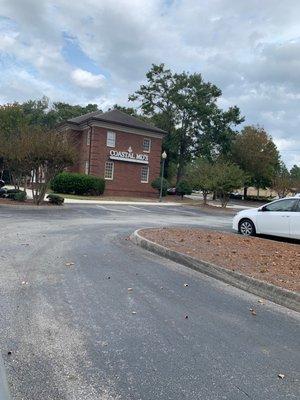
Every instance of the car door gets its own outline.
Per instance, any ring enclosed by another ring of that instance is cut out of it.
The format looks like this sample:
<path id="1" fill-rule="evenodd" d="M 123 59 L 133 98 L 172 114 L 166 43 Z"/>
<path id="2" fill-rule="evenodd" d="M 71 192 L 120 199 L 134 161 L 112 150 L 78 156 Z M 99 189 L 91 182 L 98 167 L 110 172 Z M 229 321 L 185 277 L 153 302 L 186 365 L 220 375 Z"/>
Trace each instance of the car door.
<path id="1" fill-rule="evenodd" d="M 298 202 L 295 207 L 294 211 L 290 218 L 290 236 L 291 238 L 300 239 L 300 200 L 298 200 Z"/>
<path id="2" fill-rule="evenodd" d="M 290 221 L 293 216 L 295 207 L 297 205 L 298 199 L 282 199 L 271 203 L 263 207 L 257 216 L 257 232 L 264 234 L 277 236 L 290 237 Z"/>

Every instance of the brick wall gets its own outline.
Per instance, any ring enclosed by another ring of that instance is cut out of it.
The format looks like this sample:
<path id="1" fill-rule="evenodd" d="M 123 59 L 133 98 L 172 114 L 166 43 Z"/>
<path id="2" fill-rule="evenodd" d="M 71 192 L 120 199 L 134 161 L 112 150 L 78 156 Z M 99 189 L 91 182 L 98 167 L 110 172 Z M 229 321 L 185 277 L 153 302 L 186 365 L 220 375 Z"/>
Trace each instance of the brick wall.
<path id="1" fill-rule="evenodd" d="M 87 132 L 91 129 L 88 128 L 81 132 L 75 133 L 73 130 L 73 134 L 77 136 L 77 145 L 78 157 L 76 165 L 69 171 L 76 172 L 85 173 L 85 162 L 90 160 L 90 174 L 102 177 L 104 176 L 105 162 L 110 160 L 109 157 L 110 150 L 125 151 L 130 147 L 134 153 L 143 154 L 143 139 L 147 138 L 151 139 L 151 148 L 150 153 L 146 153 L 149 158 L 149 183 L 141 183 L 141 169 L 144 164 L 114 160 L 114 175 L 113 180 L 106 180 L 106 187 L 105 194 L 110 195 L 115 195 L 149 197 L 156 197 L 158 192 L 151 187 L 151 181 L 158 177 L 160 172 L 161 149 L 162 139 L 148 136 L 124 132 L 115 129 L 113 130 L 116 134 L 116 145 L 114 148 L 106 146 L 107 130 L 108 129 L 94 126 L 91 137 L 91 147 L 86 145 L 87 139 Z"/>

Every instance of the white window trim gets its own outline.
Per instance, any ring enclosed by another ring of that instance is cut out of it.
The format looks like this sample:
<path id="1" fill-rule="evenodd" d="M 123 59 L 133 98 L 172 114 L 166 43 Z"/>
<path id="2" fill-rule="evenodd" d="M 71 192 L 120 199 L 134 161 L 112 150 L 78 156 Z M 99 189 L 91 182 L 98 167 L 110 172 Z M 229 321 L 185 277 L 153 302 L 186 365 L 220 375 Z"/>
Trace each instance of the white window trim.
<path id="1" fill-rule="evenodd" d="M 141 183 L 149 183 L 149 167 L 148 165 L 146 166 L 142 166 L 141 171 Z M 147 168 L 147 180 L 142 180 L 142 170 L 144 169 Z"/>
<path id="2" fill-rule="evenodd" d="M 105 163 L 104 178 L 106 180 L 110 180 L 112 181 L 114 177 L 114 162 L 110 161 L 106 161 Z M 109 178 L 105 176 L 106 172 L 106 165 L 109 164 L 107 163 L 112 164 L 112 176 L 113 177 Z"/>
<path id="3" fill-rule="evenodd" d="M 143 138 L 143 152 L 148 153 L 150 153 L 151 147 L 151 139 L 149 138 Z M 147 140 L 149 141 L 149 150 L 144 150 L 144 141 Z"/>
<path id="4" fill-rule="evenodd" d="M 107 135 L 106 142 L 107 147 L 109 147 L 114 148 L 116 145 L 116 132 L 111 131 L 107 131 Z M 112 134 L 114 135 L 114 143 L 113 145 L 109 144 L 109 135 Z"/>

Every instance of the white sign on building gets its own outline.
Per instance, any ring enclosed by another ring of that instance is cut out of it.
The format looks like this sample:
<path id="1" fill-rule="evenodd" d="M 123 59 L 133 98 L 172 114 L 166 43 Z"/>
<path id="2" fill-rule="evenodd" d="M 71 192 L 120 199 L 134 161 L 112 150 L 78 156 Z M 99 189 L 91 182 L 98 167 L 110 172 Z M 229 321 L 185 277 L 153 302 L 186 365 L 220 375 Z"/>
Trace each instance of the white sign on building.
<path id="1" fill-rule="evenodd" d="M 110 159 L 112 160 L 116 160 L 130 162 L 137 163 L 148 164 L 149 160 L 148 161 L 148 156 L 147 154 L 143 154 L 133 153 L 133 152 L 130 146 L 127 151 L 124 151 L 110 150 Z"/>

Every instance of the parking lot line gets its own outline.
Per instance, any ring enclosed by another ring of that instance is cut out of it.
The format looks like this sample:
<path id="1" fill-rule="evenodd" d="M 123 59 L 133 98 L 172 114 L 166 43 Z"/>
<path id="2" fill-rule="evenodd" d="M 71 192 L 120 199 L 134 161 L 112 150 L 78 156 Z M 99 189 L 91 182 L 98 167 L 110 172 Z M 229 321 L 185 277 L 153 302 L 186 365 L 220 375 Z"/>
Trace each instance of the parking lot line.
<path id="1" fill-rule="evenodd" d="M 147 209 L 135 206 L 130 205 L 129 207 L 139 210 L 145 211 L 146 212 L 151 213 L 152 211 Z"/>
<path id="2" fill-rule="evenodd" d="M 111 212 L 119 212 L 124 213 L 128 212 L 126 210 L 122 210 L 114 208 L 109 208 L 99 205 L 97 205 L 97 207 L 105 210 Z"/>

